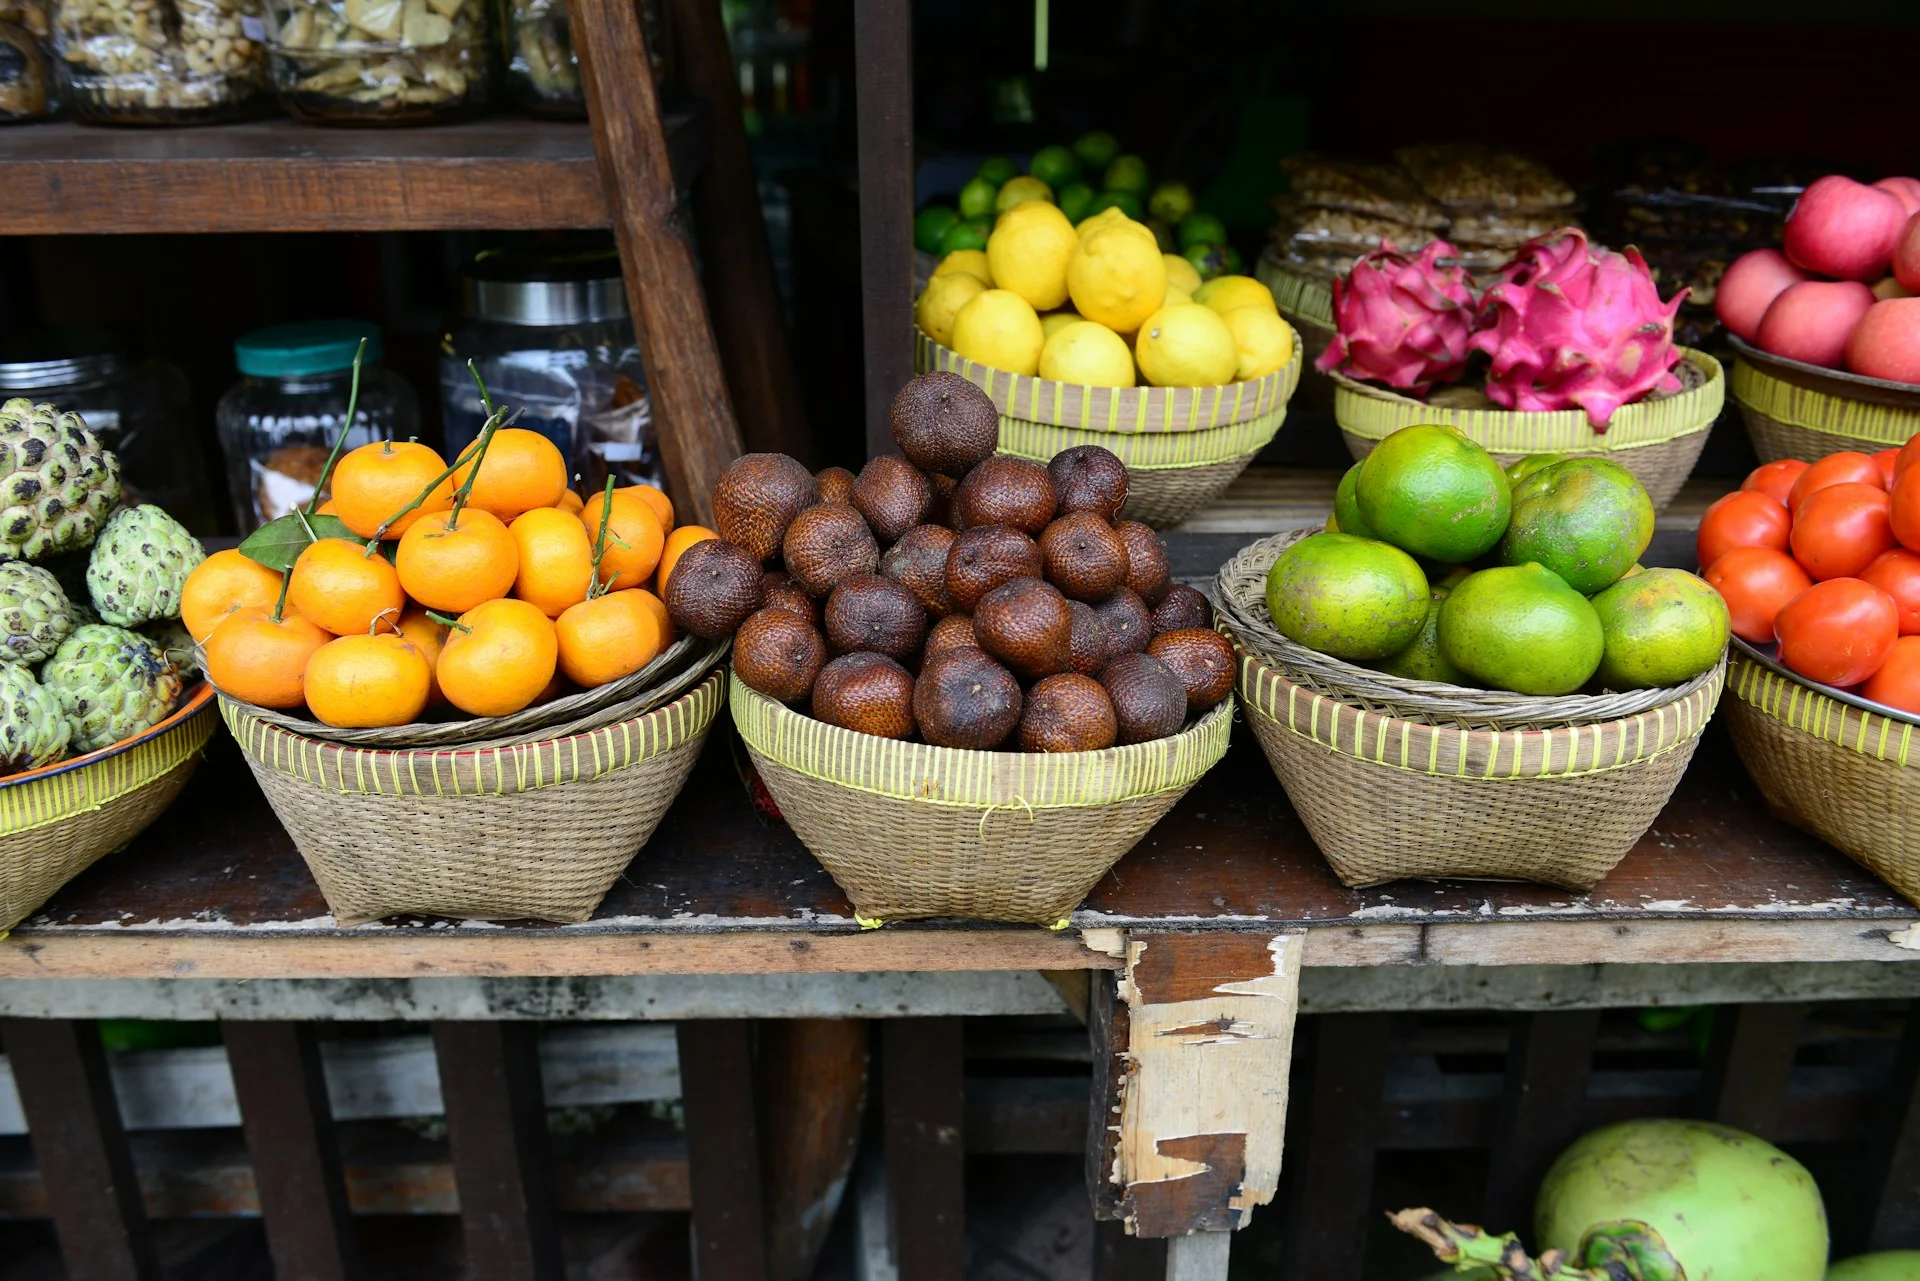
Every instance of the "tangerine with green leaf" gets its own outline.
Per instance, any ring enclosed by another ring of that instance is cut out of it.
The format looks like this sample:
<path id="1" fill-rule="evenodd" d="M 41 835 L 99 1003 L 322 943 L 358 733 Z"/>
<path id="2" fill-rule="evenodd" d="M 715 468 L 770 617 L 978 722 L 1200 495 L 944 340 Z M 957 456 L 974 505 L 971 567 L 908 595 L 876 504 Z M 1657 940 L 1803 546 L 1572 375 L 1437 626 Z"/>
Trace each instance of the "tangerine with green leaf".
<path id="1" fill-rule="evenodd" d="M 608 533 L 599 566 L 599 580 L 606 586 L 614 590 L 639 587 L 653 574 L 664 549 L 666 533 L 651 503 L 631 491 L 616 490 L 610 495 L 602 494 L 586 500 L 578 519 L 597 547 L 603 519 Z"/>
<path id="2" fill-rule="evenodd" d="M 568 469 L 565 458 L 557 446 L 541 433 L 521 428 L 501 427 L 494 431 L 471 487 L 469 505 L 487 512 L 508 523 L 524 512 L 560 503 L 568 486 Z M 451 482 L 455 490 L 465 484 L 472 464 L 457 469 Z"/>
<path id="3" fill-rule="evenodd" d="M 289 578 L 288 602 L 310 621 L 336 635 L 355 635 L 367 632 L 377 619 L 383 618 L 395 625 L 406 603 L 401 581 L 393 565 L 380 555 L 369 555 L 363 544 L 340 538 L 321 538 L 308 545 L 295 562 Z"/>
<path id="4" fill-rule="evenodd" d="M 571 606 L 586 600 L 593 580 L 592 541 L 577 517 L 555 508 L 537 508 L 521 514 L 509 526 L 519 557 L 513 594 L 541 608 L 549 617 L 557 618 Z"/>
<path id="5" fill-rule="evenodd" d="M 664 648 L 660 622 L 639 588 L 609 592 L 573 605 L 555 620 L 559 667 L 567 678 L 583 688 L 595 688 L 639 671 Z"/>

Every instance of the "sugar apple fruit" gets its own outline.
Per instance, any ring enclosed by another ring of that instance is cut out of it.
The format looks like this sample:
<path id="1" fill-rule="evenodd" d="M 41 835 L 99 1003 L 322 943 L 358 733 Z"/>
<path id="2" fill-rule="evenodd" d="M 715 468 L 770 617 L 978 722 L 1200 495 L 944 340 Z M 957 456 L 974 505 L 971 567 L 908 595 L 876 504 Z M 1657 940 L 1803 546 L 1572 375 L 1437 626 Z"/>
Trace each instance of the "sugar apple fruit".
<path id="1" fill-rule="evenodd" d="M 102 622 L 128 628 L 179 616 L 182 589 L 188 574 L 206 558 L 203 547 L 188 531 L 159 507 L 145 504 L 114 512 L 99 533 L 88 562 L 86 576 L 89 597 Z"/>
<path id="2" fill-rule="evenodd" d="M 57 698 L 35 678 L 30 668 L 21 662 L 0 663 L 0 774 L 11 774 L 33 769 L 57 761 L 66 753 L 72 729 Z"/>
<path id="3" fill-rule="evenodd" d="M 91 624 L 78 627 L 58 648 L 41 670 L 41 682 L 52 692 L 72 728 L 70 747 L 77 753 L 90 752 L 123 740 L 160 722 L 170 714 L 184 686 L 180 675 L 158 645 L 139 633 L 107 624 Z"/>
<path id="4" fill-rule="evenodd" d="M 103 446 L 76 412 L 61 413 L 51 404 L 36 405 L 24 398 L 12 398 L 0 405 L 0 558 L 37 560 L 47 555 L 88 546 L 122 496 L 120 469 L 117 457 Z"/>
<path id="5" fill-rule="evenodd" d="M 141 633 L 156 644 L 185 681 L 197 678 L 203 674 L 198 647 L 183 624 L 176 618 L 146 625 L 140 629 Z"/>
<path id="6" fill-rule="evenodd" d="M 17 561 L 0 562 L 0 662 L 38 664 L 53 654 L 62 640 L 78 625 L 69 601 L 55 576 L 39 566 Z"/>

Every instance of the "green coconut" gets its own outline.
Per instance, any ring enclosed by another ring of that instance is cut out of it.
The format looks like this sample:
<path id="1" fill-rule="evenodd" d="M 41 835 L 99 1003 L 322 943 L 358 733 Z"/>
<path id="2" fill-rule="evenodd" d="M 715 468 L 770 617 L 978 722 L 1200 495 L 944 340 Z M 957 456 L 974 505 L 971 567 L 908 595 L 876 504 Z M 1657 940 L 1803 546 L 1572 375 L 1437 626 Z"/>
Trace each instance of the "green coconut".
<path id="1" fill-rule="evenodd" d="M 1820 1193 L 1810 1173 L 1794 1159 L 1759 1138 L 1727 1126 L 1694 1120 L 1658 1119 L 1623 1122 L 1588 1133 L 1563 1152 L 1543 1179 L 1535 1206 L 1535 1247 L 1574 1251 L 1593 1225 L 1633 1220 L 1651 1227 L 1684 1268 L 1687 1281 L 1823 1281 L 1828 1250 L 1827 1222 Z"/>
<path id="2" fill-rule="evenodd" d="M 1826 1273 L 1826 1281 L 1920 1281 L 1920 1250 L 1896 1250 L 1857 1256 L 1835 1263 Z"/>

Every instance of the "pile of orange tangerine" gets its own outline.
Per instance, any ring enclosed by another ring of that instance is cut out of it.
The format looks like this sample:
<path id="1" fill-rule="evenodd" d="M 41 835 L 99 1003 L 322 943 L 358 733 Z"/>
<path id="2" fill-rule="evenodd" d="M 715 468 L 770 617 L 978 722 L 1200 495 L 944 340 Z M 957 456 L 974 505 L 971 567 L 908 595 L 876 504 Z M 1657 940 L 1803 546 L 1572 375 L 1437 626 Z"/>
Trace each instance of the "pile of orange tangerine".
<path id="1" fill-rule="evenodd" d="M 569 486 L 567 465 L 558 448 L 536 431 L 499 427 L 491 437 L 463 505 L 455 505 L 472 465 L 451 472 L 437 451 L 415 442 L 374 442 L 342 455 L 332 476 L 329 499 L 314 514 L 337 516 L 356 537 L 321 537 L 304 548 L 286 576 L 232 549 L 210 555 L 186 580 L 182 620 L 201 650 L 208 677 L 225 695 L 264 707 L 307 710 L 334 727 L 388 727 L 413 723 L 443 704 L 478 717 L 499 716 L 635 673 L 673 642 L 673 629 L 659 592 L 684 548 L 717 534 L 701 526 L 675 527 L 671 500 L 651 485 L 622 488 L 584 502 Z"/>

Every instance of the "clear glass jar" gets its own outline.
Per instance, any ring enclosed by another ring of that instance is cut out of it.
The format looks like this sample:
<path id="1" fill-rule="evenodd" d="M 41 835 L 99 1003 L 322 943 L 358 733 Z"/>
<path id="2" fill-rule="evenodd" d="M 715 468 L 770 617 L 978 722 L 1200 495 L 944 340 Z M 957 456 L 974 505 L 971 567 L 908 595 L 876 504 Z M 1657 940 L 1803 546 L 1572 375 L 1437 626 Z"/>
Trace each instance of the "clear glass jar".
<path id="1" fill-rule="evenodd" d="M 229 119 L 248 114 L 264 99 L 267 67 L 263 0 L 53 0 L 53 37 L 67 99 L 81 119 L 97 123 L 188 123 Z"/>
<path id="2" fill-rule="evenodd" d="M 578 60 L 572 45 L 566 0 L 504 0 L 505 14 L 503 25 L 509 84 L 519 105 L 531 114 L 556 118 L 585 119 L 586 111 Z M 640 9 L 655 87 L 664 91 L 672 79 L 671 44 L 663 0 L 640 0 Z"/>
<path id="3" fill-rule="evenodd" d="M 0 122 L 48 118 L 59 104 L 54 88 L 55 70 L 49 51 L 50 24 L 46 0 L 0 0 Z"/>
<path id="4" fill-rule="evenodd" d="M 80 413 L 90 429 L 119 457 L 128 501 L 157 503 L 196 534 L 215 533 L 218 527 L 199 442 L 191 426 L 188 381 L 178 368 L 158 360 L 132 361 L 112 336 L 97 329 L 59 327 L 0 344 L 0 400 L 18 396 Z"/>
<path id="5" fill-rule="evenodd" d="M 237 524 L 244 534 L 306 502 L 312 496 L 348 403 L 353 358 L 361 336 L 368 339 L 356 416 L 346 444 L 348 449 L 380 439 L 410 439 L 418 434 L 418 406 L 413 391 L 400 376 L 377 365 L 382 349 L 379 326 L 363 322 L 335 321 L 279 325 L 249 333 L 235 342 L 236 365 L 244 378 L 223 395 L 215 412 Z"/>
<path id="6" fill-rule="evenodd" d="M 477 436 L 486 415 L 466 363 L 473 358 L 496 405 L 523 410 L 516 426 L 542 432 L 559 446 L 588 489 L 598 488 L 611 473 L 619 484 L 663 484 L 642 363 L 629 313 L 617 254 L 600 248 L 589 252 L 544 254 L 503 251 L 482 254 L 462 274 L 462 313 L 452 322 L 442 340 L 441 397 L 446 451 L 449 459 Z"/>
<path id="7" fill-rule="evenodd" d="M 295 117 L 320 123 L 405 124 L 457 118 L 477 111 L 490 99 L 495 29 L 491 0 L 270 0 L 273 78 L 282 106 Z"/>

